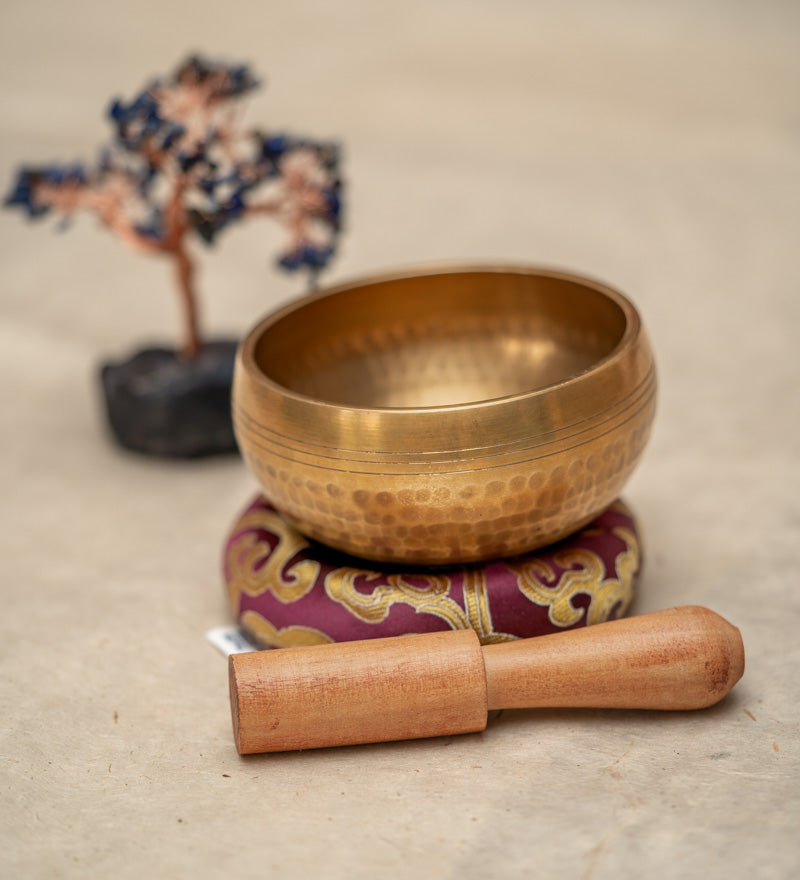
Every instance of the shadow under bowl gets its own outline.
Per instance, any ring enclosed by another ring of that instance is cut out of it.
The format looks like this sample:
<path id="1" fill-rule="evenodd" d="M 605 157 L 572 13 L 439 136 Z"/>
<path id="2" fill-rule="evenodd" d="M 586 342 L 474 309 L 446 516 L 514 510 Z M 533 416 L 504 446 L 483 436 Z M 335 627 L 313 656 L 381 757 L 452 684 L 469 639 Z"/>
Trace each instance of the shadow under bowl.
<path id="1" fill-rule="evenodd" d="M 643 452 L 654 416 L 656 384 L 653 356 L 636 309 L 623 295 L 602 284 L 566 273 L 528 267 L 482 266 L 419 271 L 375 277 L 333 287 L 291 304 L 264 319 L 245 337 L 238 352 L 233 391 L 233 423 L 242 455 L 267 497 L 292 525 L 307 536 L 356 556 L 392 563 L 432 565 L 468 562 L 519 554 L 564 538 L 589 522 L 616 499 Z"/>

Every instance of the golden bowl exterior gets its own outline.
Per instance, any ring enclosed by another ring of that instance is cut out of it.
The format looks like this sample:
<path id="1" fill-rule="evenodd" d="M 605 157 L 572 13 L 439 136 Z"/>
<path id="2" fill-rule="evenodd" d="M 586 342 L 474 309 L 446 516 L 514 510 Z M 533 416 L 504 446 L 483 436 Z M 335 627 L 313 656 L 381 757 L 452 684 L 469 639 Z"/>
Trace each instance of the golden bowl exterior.
<path id="1" fill-rule="evenodd" d="M 552 543 L 583 527 L 616 499 L 643 452 L 655 414 L 656 381 L 653 355 L 636 309 L 625 297 L 604 285 L 572 275 L 535 268 L 477 266 L 381 276 L 331 288 L 281 309 L 257 325 L 239 347 L 233 387 L 233 422 L 244 459 L 270 501 L 302 533 L 334 548 L 380 562 L 427 565 L 452 564 L 516 555 Z"/>

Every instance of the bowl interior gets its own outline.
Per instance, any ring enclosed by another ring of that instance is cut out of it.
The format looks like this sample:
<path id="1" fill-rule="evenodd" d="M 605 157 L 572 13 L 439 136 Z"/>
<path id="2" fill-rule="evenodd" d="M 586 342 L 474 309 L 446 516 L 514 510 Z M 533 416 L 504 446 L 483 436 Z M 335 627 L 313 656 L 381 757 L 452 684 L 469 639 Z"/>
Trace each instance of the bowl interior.
<path id="1" fill-rule="evenodd" d="M 347 288 L 305 302 L 268 323 L 254 345 L 255 363 L 265 376 L 288 390 L 337 405 L 364 407 L 416 408 L 477 402 L 541 389 L 586 371 L 613 351 L 624 335 L 627 322 L 623 307 L 600 289 L 561 276 L 491 271 L 472 271 L 389 279 Z"/>

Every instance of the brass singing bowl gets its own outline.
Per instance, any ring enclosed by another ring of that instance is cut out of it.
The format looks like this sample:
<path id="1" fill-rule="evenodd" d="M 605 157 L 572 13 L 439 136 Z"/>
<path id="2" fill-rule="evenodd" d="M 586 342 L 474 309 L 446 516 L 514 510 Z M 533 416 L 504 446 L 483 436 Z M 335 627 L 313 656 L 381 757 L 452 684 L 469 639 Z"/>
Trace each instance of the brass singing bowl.
<path id="1" fill-rule="evenodd" d="M 243 457 L 268 499 L 301 533 L 340 550 L 376 561 L 424 565 L 469 562 L 518 554 L 555 542 L 587 524 L 616 499 L 643 452 L 654 416 L 656 383 L 652 352 L 636 309 L 623 295 L 602 284 L 565 273 L 532 268 L 486 266 L 379 276 L 332 288 L 284 307 L 256 325 L 239 347 L 233 387 L 233 424 Z"/>

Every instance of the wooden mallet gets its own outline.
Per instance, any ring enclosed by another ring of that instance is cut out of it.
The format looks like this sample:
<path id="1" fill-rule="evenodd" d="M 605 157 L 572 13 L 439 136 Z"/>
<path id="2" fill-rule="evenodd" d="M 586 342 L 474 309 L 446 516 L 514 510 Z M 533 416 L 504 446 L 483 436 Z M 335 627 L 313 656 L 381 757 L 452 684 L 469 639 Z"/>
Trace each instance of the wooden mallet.
<path id="1" fill-rule="evenodd" d="M 313 748 L 478 732 L 486 727 L 488 710 L 507 708 L 568 707 L 686 710 L 708 707 L 722 699 L 744 673 L 744 650 L 739 630 L 707 608 L 686 606 L 541 637 L 481 646 L 475 631 L 463 630 L 315 646 L 235 654 L 228 659 L 234 737 L 240 754 Z"/>

